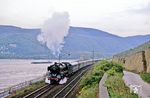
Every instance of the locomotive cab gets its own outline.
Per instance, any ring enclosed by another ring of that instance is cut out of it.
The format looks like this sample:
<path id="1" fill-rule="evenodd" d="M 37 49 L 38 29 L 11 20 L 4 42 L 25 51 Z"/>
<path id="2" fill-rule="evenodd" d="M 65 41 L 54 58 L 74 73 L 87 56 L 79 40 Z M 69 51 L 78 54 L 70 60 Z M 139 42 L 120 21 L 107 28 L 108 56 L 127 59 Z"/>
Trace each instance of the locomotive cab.
<path id="1" fill-rule="evenodd" d="M 66 75 L 67 76 L 71 75 L 73 72 L 73 67 L 70 63 L 66 62 L 61 62 L 66 65 L 67 72 Z"/>

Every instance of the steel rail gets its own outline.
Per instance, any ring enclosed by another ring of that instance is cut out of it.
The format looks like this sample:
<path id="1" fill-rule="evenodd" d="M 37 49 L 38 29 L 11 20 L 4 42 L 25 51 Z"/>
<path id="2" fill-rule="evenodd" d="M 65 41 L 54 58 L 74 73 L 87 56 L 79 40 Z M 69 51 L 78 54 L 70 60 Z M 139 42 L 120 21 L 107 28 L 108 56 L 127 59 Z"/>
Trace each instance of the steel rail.
<path id="1" fill-rule="evenodd" d="M 44 85 L 44 86 L 30 93 L 23 97 L 24 98 L 33 98 L 33 96 L 35 96 L 41 92 L 43 92 L 41 91 L 49 88 L 50 88 L 50 87 L 49 83 L 48 85 Z"/>
<path id="2" fill-rule="evenodd" d="M 79 80 L 78 78 L 83 75 L 83 73 L 87 71 L 89 69 L 87 68 L 88 69 L 84 70 L 77 76 L 71 81 L 63 88 L 51 98 L 56 98 L 61 94 L 62 94 L 64 90 L 68 88 L 72 83 L 78 79 L 78 81 L 73 85 L 63 97 L 63 98 L 67 98 L 65 97 L 68 96 L 68 95 L 77 85 L 81 79 L 81 77 Z"/>

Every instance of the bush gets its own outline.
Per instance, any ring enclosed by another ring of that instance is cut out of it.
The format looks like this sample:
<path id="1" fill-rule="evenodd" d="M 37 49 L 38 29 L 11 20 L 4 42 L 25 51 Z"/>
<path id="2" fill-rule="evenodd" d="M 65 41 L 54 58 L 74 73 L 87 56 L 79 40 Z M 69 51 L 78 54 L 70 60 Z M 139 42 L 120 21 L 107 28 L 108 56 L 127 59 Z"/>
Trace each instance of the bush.
<path id="1" fill-rule="evenodd" d="M 110 75 L 114 75 L 116 72 L 114 68 L 112 68 L 106 72 Z"/>
<path id="2" fill-rule="evenodd" d="M 115 63 L 112 64 L 114 65 L 113 68 L 114 68 L 116 72 L 123 72 L 123 68 L 121 64 Z"/>
<path id="3" fill-rule="evenodd" d="M 107 61 L 102 61 L 100 64 L 100 69 L 104 71 L 107 71 L 113 67 L 113 64 Z"/>

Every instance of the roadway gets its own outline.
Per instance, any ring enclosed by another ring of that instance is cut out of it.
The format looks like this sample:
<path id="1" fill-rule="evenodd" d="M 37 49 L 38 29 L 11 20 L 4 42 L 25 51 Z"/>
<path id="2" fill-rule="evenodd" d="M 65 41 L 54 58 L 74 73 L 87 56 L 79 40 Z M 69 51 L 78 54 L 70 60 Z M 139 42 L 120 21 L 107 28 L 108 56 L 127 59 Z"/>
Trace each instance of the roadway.
<path id="1" fill-rule="evenodd" d="M 139 91 L 139 96 L 141 96 L 143 98 L 150 98 L 150 84 L 147 83 L 143 81 L 140 77 L 140 75 L 130 72 L 126 71 L 124 71 L 124 75 L 123 78 L 125 82 L 125 83 L 127 86 L 134 85 L 141 86 L 141 87 Z"/>

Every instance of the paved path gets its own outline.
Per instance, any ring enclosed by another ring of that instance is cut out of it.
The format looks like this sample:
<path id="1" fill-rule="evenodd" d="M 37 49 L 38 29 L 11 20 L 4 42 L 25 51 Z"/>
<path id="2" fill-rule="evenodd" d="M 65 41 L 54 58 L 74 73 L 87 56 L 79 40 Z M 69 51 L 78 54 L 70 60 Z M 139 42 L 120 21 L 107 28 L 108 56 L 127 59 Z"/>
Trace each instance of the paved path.
<path id="1" fill-rule="evenodd" d="M 101 80 L 99 84 L 99 98 L 109 98 L 109 93 L 108 95 L 107 87 L 103 86 L 105 85 L 105 81 L 106 81 L 108 75 L 105 73 Z"/>
<path id="2" fill-rule="evenodd" d="M 139 93 L 139 96 L 142 96 L 142 98 L 150 98 L 150 84 L 147 83 L 142 80 L 139 75 L 131 72 L 125 71 L 124 70 L 124 74 L 123 78 L 125 82 L 125 83 L 127 86 L 132 85 L 137 85 L 141 86 L 141 89 Z"/>

